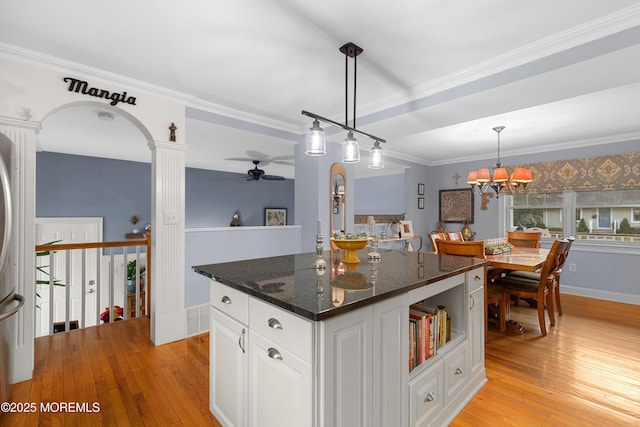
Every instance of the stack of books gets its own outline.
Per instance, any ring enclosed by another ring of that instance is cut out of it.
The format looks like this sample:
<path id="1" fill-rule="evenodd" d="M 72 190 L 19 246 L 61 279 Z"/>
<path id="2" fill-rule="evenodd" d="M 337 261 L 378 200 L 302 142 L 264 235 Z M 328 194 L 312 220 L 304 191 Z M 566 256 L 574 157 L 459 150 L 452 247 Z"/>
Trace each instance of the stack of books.
<path id="1" fill-rule="evenodd" d="M 446 309 L 443 305 L 435 308 L 426 307 L 420 304 L 415 304 L 410 307 L 409 324 L 409 370 L 412 370 L 433 356 L 437 354 L 439 348 L 443 346 L 450 338 L 450 320 L 447 315 Z"/>

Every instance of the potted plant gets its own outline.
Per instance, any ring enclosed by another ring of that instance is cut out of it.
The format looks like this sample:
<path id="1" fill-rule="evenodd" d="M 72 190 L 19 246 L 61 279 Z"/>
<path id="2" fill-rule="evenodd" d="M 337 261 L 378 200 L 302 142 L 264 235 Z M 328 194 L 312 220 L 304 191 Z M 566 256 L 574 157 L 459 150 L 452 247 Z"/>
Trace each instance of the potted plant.
<path id="1" fill-rule="evenodd" d="M 136 260 L 131 260 L 127 265 L 127 287 L 128 293 L 132 293 L 136 292 L 136 267 L 137 265 Z M 143 266 L 140 266 L 140 271 L 141 283 L 143 283 L 144 273 L 147 267 Z"/>

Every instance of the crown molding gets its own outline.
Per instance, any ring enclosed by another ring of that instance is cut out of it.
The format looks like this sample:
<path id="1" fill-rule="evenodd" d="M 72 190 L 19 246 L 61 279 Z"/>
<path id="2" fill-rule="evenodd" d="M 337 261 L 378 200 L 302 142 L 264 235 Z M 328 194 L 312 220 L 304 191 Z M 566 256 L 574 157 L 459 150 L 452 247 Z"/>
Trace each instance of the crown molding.
<path id="1" fill-rule="evenodd" d="M 539 40 L 466 68 L 411 88 L 408 92 L 416 94 L 410 102 L 406 100 L 406 91 L 401 94 L 395 94 L 368 104 L 358 106 L 362 116 L 358 118 L 362 123 L 366 122 L 366 116 L 378 113 L 383 110 L 407 104 L 415 103 L 416 101 L 446 90 L 464 85 L 481 79 L 516 67 L 525 65 L 535 61 L 588 43 L 593 42 L 623 31 L 640 26 L 640 4 L 636 4 L 578 26 Z"/>
<path id="2" fill-rule="evenodd" d="M 299 126 L 250 113 L 200 99 L 192 95 L 176 91 L 149 83 L 74 62 L 0 42 L 0 55 L 38 68 L 42 68 L 65 74 L 71 74 L 84 80 L 94 80 L 103 84 L 115 86 L 125 86 L 142 93 L 172 102 L 179 103 L 192 108 L 225 116 L 249 123 L 262 125 L 284 131 L 300 134 Z"/>

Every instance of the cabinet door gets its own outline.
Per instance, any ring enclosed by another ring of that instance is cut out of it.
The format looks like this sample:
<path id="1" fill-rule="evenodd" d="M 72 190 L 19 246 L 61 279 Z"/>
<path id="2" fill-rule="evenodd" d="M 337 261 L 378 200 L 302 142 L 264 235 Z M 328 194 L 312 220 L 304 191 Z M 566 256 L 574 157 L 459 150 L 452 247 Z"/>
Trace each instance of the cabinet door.
<path id="1" fill-rule="evenodd" d="M 483 370 L 485 354 L 485 337 L 484 339 L 485 325 L 484 311 L 486 308 L 484 301 L 484 287 L 481 287 L 468 294 L 468 327 L 470 350 L 470 365 L 472 377 Z"/>
<path id="2" fill-rule="evenodd" d="M 248 359 L 246 351 L 249 343 L 247 327 L 215 309 L 211 307 L 210 352 L 210 409 L 217 419 L 225 426 L 245 426 L 247 417 L 247 391 Z"/>
<path id="3" fill-rule="evenodd" d="M 321 333 L 320 355 L 322 362 L 320 392 L 321 411 L 318 426 L 372 426 L 372 409 L 373 370 L 372 354 L 373 350 L 373 307 L 364 307 L 321 322 Z M 401 364 L 406 367 L 406 360 Z"/>
<path id="4" fill-rule="evenodd" d="M 404 295 L 380 302 L 374 306 L 373 356 L 374 360 L 373 377 L 373 427 L 394 426 L 407 426 L 407 393 L 408 371 L 407 367 L 408 353 L 408 309 Z"/>
<path id="5" fill-rule="evenodd" d="M 453 399 L 457 398 L 464 387 L 468 384 L 470 376 L 469 367 L 469 359 L 467 342 L 465 342 L 454 350 L 446 355 L 444 359 L 445 364 L 444 369 L 445 405 L 446 407 Z"/>
<path id="6" fill-rule="evenodd" d="M 312 385 L 312 371 L 311 364 L 303 360 L 284 349 L 275 345 L 258 334 L 250 332 L 251 347 L 249 353 L 250 362 L 249 367 L 249 426 L 272 427 L 296 427 L 312 425 L 312 406 L 313 402 Z"/>
<path id="7" fill-rule="evenodd" d="M 441 413 L 444 407 L 444 365 L 441 359 L 409 382 L 409 412 L 410 416 L 409 425 L 413 427 L 429 426 Z"/>

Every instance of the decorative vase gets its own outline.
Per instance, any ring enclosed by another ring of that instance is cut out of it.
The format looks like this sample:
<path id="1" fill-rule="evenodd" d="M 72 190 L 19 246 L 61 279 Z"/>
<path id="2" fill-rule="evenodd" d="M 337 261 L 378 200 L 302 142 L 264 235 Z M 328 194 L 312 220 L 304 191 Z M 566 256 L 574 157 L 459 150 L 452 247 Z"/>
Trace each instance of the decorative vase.
<path id="1" fill-rule="evenodd" d="M 464 220 L 464 225 L 461 231 L 462 236 L 465 241 L 471 241 L 473 238 L 474 234 L 468 226 L 468 222 Z"/>

